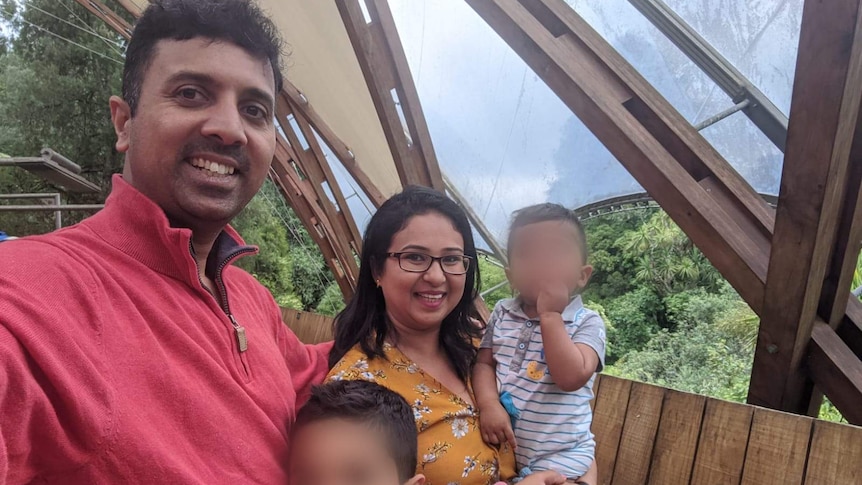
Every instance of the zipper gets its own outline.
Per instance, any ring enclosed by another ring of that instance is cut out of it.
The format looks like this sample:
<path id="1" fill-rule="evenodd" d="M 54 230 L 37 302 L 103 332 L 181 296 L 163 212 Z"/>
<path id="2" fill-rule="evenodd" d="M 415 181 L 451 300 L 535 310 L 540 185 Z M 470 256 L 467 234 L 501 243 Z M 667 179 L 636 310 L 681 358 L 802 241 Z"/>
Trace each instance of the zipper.
<path id="1" fill-rule="evenodd" d="M 240 355 L 248 350 L 248 343 L 245 328 L 239 324 L 230 310 L 227 292 L 222 277 L 222 272 L 227 265 L 241 255 L 248 253 L 253 253 L 255 249 L 247 248 L 236 251 L 220 263 L 216 270 L 214 282 L 220 293 L 222 309 L 229 319 L 234 329 L 234 333 Z"/>
<path id="2" fill-rule="evenodd" d="M 234 331 L 234 335 L 238 350 L 239 355 L 246 377 L 250 376 L 248 366 L 244 354 L 248 348 L 248 341 L 245 329 L 242 325 L 240 325 L 230 310 L 226 288 L 222 280 L 222 272 L 227 265 L 241 255 L 254 252 L 254 248 L 246 248 L 235 252 L 219 264 L 216 271 L 214 282 L 219 292 L 221 309 L 229 320 Z M 190 254 L 194 255 L 194 247 L 190 240 L 189 245 Z M 198 273 L 198 281 L 204 289 L 207 289 L 199 275 Z"/>

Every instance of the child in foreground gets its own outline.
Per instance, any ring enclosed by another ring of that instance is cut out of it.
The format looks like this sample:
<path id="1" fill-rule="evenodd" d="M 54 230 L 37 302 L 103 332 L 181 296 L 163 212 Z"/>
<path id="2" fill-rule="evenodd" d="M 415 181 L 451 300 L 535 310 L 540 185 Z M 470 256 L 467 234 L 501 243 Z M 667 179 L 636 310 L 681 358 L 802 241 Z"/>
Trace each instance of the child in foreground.
<path id="1" fill-rule="evenodd" d="M 292 433 L 289 471 L 290 485 L 424 485 L 425 477 L 415 474 L 417 459 L 417 432 L 412 408 L 400 395 L 375 383 L 366 381 L 334 381 L 313 389 L 311 398 L 299 412 Z"/>
<path id="2" fill-rule="evenodd" d="M 595 373 L 602 370 L 605 350 L 605 325 L 598 314 L 583 307 L 580 295 L 592 273 L 592 267 L 587 264 L 586 238 L 580 222 L 570 210 L 555 204 L 541 204 L 516 211 L 510 230 L 508 245 L 509 265 L 505 272 L 518 297 L 501 301 L 496 305 L 483 338 L 473 374 L 473 384 L 480 415 L 480 426 L 484 441 L 491 444 L 510 443 L 515 449 L 520 476 L 546 470 L 559 472 L 575 483 L 597 484 L 594 462 L 595 442 L 590 429 L 592 414 L 589 403 L 593 397 L 592 386 Z"/>

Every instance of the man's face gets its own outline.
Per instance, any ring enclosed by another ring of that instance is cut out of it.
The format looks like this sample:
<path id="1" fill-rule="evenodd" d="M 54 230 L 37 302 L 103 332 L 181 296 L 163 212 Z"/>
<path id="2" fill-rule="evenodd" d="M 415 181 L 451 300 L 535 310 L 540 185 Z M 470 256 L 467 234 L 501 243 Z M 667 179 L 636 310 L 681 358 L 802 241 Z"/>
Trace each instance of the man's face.
<path id="1" fill-rule="evenodd" d="M 130 117 L 127 104 L 119 98 L 111 99 L 112 117 L 118 135 L 117 150 L 127 153 L 123 178 L 163 208 L 174 225 L 196 229 L 206 228 L 219 229 L 240 212 L 260 188 L 268 172 L 275 149 L 274 104 L 274 77 L 270 62 L 252 56 L 237 45 L 204 38 L 195 38 L 185 41 L 162 40 L 158 43 L 144 76 L 139 102 L 134 117 Z"/>

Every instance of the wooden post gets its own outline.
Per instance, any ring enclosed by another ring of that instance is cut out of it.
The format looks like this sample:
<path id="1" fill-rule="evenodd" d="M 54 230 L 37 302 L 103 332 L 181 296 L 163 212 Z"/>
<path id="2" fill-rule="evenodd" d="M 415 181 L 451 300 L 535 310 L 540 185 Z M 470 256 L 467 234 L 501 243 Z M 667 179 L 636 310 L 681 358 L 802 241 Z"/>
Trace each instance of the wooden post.
<path id="1" fill-rule="evenodd" d="M 386 0 L 335 0 L 366 81 L 391 151 L 402 185 L 421 185 L 445 191 L 444 185 L 420 102 L 394 22 Z M 366 21 L 359 2 L 365 2 L 371 21 Z"/>
<path id="2" fill-rule="evenodd" d="M 826 9 L 821 3 L 809 0 L 805 2 L 790 117 L 788 137 L 762 314 L 749 393 L 750 403 L 799 413 L 814 412 L 819 409 L 819 400 L 813 392 L 813 382 L 799 369 L 807 352 L 813 325 L 823 296 L 822 308 L 825 319 L 838 322 L 845 313 L 850 290 L 845 265 L 846 250 L 833 252 L 837 245 L 847 248 L 849 241 L 838 241 L 838 228 L 842 227 L 842 237 L 849 238 L 852 232 L 859 233 L 858 223 L 843 220 L 846 193 L 855 192 L 847 204 L 847 217 L 854 217 L 860 181 L 848 179 L 849 162 L 862 96 L 862 2 L 858 0 L 836 0 Z M 824 278 L 833 280 L 832 284 L 824 284 Z M 824 286 L 830 286 L 828 293 L 823 293 Z"/>

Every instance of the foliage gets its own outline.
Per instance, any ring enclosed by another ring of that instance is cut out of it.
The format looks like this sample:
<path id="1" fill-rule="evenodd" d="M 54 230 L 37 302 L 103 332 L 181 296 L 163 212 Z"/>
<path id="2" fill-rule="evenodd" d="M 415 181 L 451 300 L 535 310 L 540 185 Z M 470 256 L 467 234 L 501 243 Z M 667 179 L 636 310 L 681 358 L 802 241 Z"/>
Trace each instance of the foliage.
<path id="1" fill-rule="evenodd" d="M 113 147 L 115 139 L 109 118 L 108 98 L 119 91 L 122 66 L 120 52 L 123 40 L 97 18 L 75 2 L 52 0 L 29 0 L 24 9 L 19 2 L 5 0 L 0 3 L 0 34 L 3 46 L 0 50 L 0 151 L 13 156 L 37 156 L 43 147 L 51 147 L 81 165 L 84 177 L 99 184 L 103 189 L 99 194 L 68 194 L 69 203 L 101 203 L 109 191 L 111 175 L 119 170 L 123 158 Z M 0 193 L 41 192 L 56 192 L 56 188 L 37 177 L 18 169 L 1 169 L 0 174 Z M 10 234 L 22 235 L 46 232 L 54 228 L 51 214 L 17 214 L 4 214 L 0 224 Z M 109 60 L 46 33 L 42 28 L 115 60 Z M 66 214 L 67 222 L 74 222 L 86 214 Z M 108 40 L 103 40 L 81 29 L 89 29 Z M 77 28 L 54 17 L 66 19 L 82 28 Z"/>
<path id="2" fill-rule="evenodd" d="M 291 254 L 286 227 L 273 217 L 264 197 L 265 191 L 275 190 L 269 183 L 233 221 L 232 225 L 243 237 L 247 243 L 259 246 L 262 250 L 257 256 L 242 258 L 236 264 L 253 275 L 272 292 L 279 305 L 301 309 L 301 302 L 294 292 L 292 274 Z"/>
<path id="3" fill-rule="evenodd" d="M 619 360 L 608 372 L 624 377 L 653 383 L 685 391 L 698 393 L 735 401 L 744 401 L 747 393 L 754 347 L 754 342 L 749 336 L 756 333 L 758 320 L 748 308 L 740 302 L 728 301 L 724 310 L 711 316 L 715 322 L 702 321 L 681 323 L 676 331 L 662 329 L 648 343 L 643 350 L 632 351 Z M 690 299 L 682 312 L 696 314 L 702 310 L 695 307 L 697 299 Z"/>
<path id="4" fill-rule="evenodd" d="M 635 268 L 634 278 L 638 283 L 649 285 L 662 297 L 682 291 L 697 288 L 714 290 L 721 280 L 720 275 L 697 248 L 692 243 L 681 229 L 673 223 L 667 214 L 662 211 L 656 213 L 636 230 L 630 231 L 620 238 L 616 243 L 628 257 L 633 259 Z"/>
<path id="5" fill-rule="evenodd" d="M 489 308 L 493 309 L 497 302 L 503 299 L 510 298 L 513 296 L 511 288 L 508 284 L 502 284 L 507 282 L 505 270 L 499 262 L 493 258 L 480 255 L 478 263 L 481 277 L 480 286 L 480 291 L 483 293 L 501 284 L 502 286 L 484 295 L 483 299 Z"/>
<path id="6" fill-rule="evenodd" d="M 343 295 L 337 282 L 332 282 L 327 287 L 314 312 L 329 316 L 335 316 L 345 307 L 345 303 Z"/>

